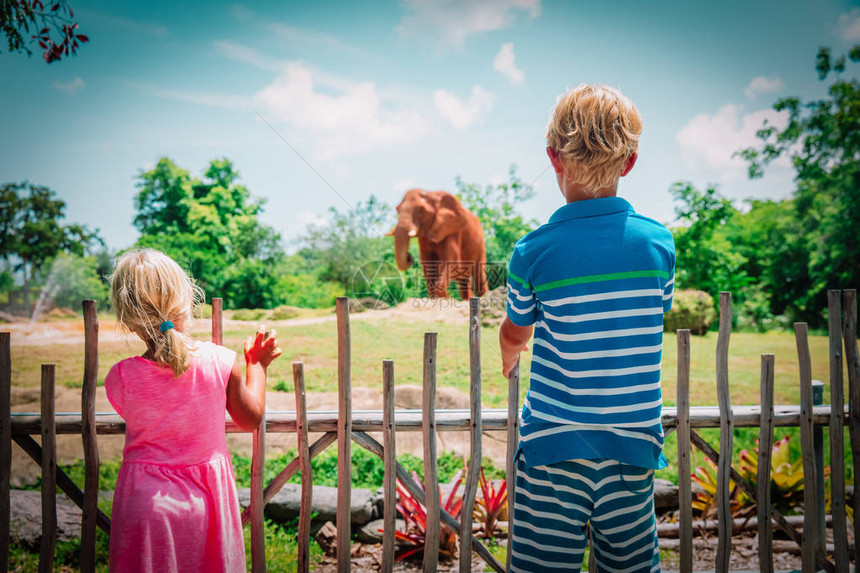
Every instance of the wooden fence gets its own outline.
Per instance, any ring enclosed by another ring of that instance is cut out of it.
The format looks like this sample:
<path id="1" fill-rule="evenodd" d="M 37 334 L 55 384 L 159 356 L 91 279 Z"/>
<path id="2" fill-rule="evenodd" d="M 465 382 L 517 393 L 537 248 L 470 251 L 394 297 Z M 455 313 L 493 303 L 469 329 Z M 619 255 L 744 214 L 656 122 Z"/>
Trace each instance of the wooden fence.
<path id="1" fill-rule="evenodd" d="M 844 423 L 849 423 L 854 477 L 860 474 L 860 359 L 857 352 L 856 291 L 829 291 L 829 346 L 831 405 L 813 407 L 810 357 L 806 324 L 795 324 L 801 400 L 799 406 L 775 406 L 773 402 L 774 355 L 761 356 L 761 406 L 730 406 L 728 356 L 731 323 L 731 294 L 720 293 L 720 321 L 715 368 L 719 407 L 689 407 L 690 331 L 678 330 L 677 408 L 663 407 L 662 422 L 666 434 L 677 431 L 679 490 L 679 544 L 681 571 L 692 571 L 693 527 L 690 453 L 693 445 L 717 465 L 718 546 L 715 571 L 727 572 L 731 548 L 730 480 L 757 504 L 758 540 L 762 571 L 772 572 L 772 529 L 778 526 L 802 549 L 803 573 L 819 570 L 848 573 L 850 552 L 857 556 L 860 531 L 854 521 L 854 548 L 848 548 L 845 504 Z M 297 412 L 269 413 L 253 437 L 251 500 L 242 515 L 243 526 L 251 525 L 253 572 L 266 571 L 262 509 L 294 474 L 301 472 L 302 496 L 299 524 L 298 571 L 309 571 L 309 555 L 312 483 L 311 459 L 336 441 L 338 450 L 337 558 L 339 572 L 350 571 L 350 454 L 353 442 L 384 459 L 384 526 L 382 571 L 392 572 L 394 555 L 395 483 L 397 479 L 428 511 L 423 570 L 429 573 L 437 570 L 439 534 L 442 523 L 460 534 L 460 572 L 470 571 L 473 551 L 495 571 L 510 569 L 510 549 L 505 566 L 471 530 L 480 467 L 481 435 L 487 431 L 507 431 L 506 471 L 509 500 L 514 496 L 514 454 L 518 439 L 519 371 L 516 367 L 510 375 L 508 410 L 481 409 L 481 328 L 479 298 L 469 300 L 470 411 L 436 410 L 436 332 L 424 334 L 423 403 L 422 411 L 394 410 L 394 362 L 385 359 L 382 365 L 383 411 L 353 412 L 351 408 L 351 341 L 347 298 L 337 300 L 338 371 L 339 408 L 336 415 L 306 410 L 303 363 L 293 363 Z M 96 527 L 110 533 L 110 519 L 97 508 L 98 482 L 97 434 L 123 434 L 126 428 L 120 416 L 94 414 L 98 356 L 98 323 L 94 301 L 84 301 L 85 349 L 81 416 L 54 416 L 54 365 L 42 366 L 41 415 L 11 415 L 11 377 L 10 332 L 0 333 L 0 550 L 0 570 L 8 569 L 9 550 L 11 449 L 13 440 L 42 467 L 42 540 L 39 571 L 50 571 L 56 539 L 55 491 L 58 486 L 82 509 L 81 571 L 94 572 Z M 800 426 L 805 485 L 802 532 L 770 505 L 770 447 L 775 426 Z M 440 431 L 469 431 L 472 456 L 467 469 L 460 522 L 441 508 L 436 473 L 436 434 Z M 761 432 L 758 465 L 760 478 L 756 487 L 750 486 L 731 464 L 732 440 L 736 427 L 759 427 Z M 395 458 L 395 435 L 399 431 L 423 432 L 426 491 L 416 484 Z M 830 430 L 832 547 L 824 545 L 823 488 L 817 483 L 822 469 L 815 458 L 814 431 L 825 424 Z M 266 433 L 297 432 L 298 455 L 264 487 L 263 472 Z M 81 434 L 85 452 L 85 485 L 82 492 L 56 464 L 55 435 Z M 212 340 L 221 342 L 221 300 L 213 299 Z M 699 428 L 720 427 L 720 448 L 708 444 L 697 432 Z M 849 381 L 849 409 L 844 406 L 842 372 L 846 361 Z M 323 433 L 313 444 L 309 443 L 308 432 Z M 226 432 L 241 431 L 227 419 Z M 383 443 L 379 443 L 369 432 L 382 432 Z M 858 495 L 853 495 L 854 513 L 858 511 Z M 41 435 L 41 445 L 30 436 Z"/>

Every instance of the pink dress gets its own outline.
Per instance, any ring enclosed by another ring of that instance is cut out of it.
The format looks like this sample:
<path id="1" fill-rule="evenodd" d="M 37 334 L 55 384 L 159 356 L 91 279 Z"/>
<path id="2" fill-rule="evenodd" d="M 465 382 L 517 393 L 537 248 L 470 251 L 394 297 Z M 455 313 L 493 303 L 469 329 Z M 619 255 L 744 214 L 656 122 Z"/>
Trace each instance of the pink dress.
<path id="1" fill-rule="evenodd" d="M 225 439 L 226 386 L 235 358 L 235 352 L 208 342 L 196 344 L 189 370 L 175 379 L 170 368 L 137 356 L 123 360 L 113 366 L 105 379 L 107 398 L 126 422 L 126 438 L 122 464 L 114 496 L 110 542 L 110 571 L 115 572 L 233 572 L 246 570 L 243 533 L 233 470 Z"/>

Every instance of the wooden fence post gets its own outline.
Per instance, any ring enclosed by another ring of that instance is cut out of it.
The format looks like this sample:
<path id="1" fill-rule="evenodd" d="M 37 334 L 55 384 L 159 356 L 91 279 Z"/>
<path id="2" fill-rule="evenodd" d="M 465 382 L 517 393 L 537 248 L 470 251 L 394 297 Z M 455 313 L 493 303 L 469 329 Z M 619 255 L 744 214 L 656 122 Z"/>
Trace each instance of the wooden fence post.
<path id="1" fill-rule="evenodd" d="M 99 456 L 95 423 L 95 400 L 98 371 L 98 335 L 99 329 L 96 300 L 85 300 L 82 302 L 85 334 L 85 361 L 83 378 L 81 411 L 82 417 L 82 436 L 85 468 L 84 495 L 82 513 L 80 567 L 82 573 L 91 573 L 95 571 L 96 529 L 97 525 L 99 482 Z"/>
<path id="2" fill-rule="evenodd" d="M 310 539 L 313 487 L 313 477 L 308 439 L 306 393 L 302 362 L 293 362 L 292 366 L 296 404 L 297 443 L 301 478 L 301 494 L 300 511 L 298 527 L 298 565 L 297 569 L 299 573 L 307 573 L 310 569 Z"/>
<path id="3" fill-rule="evenodd" d="M 818 546 L 817 516 L 818 512 L 817 485 L 817 475 L 815 469 L 812 412 L 813 403 L 812 388 L 811 366 L 806 323 L 795 323 L 795 333 L 798 356 L 800 384 L 800 415 L 801 445 L 804 479 L 804 520 L 802 536 L 802 573 L 815 573 L 816 569 L 815 557 Z"/>
<path id="4" fill-rule="evenodd" d="M 772 554 L 773 530 L 771 515 L 771 464 L 773 440 L 774 416 L 774 354 L 761 354 L 761 414 L 757 478 L 757 512 L 759 544 L 759 561 L 761 573 L 773 573 L 773 558 Z"/>
<path id="5" fill-rule="evenodd" d="M 516 478 L 516 456 L 519 440 L 519 397 L 520 375 L 520 363 L 518 359 L 508 376 L 507 442 L 506 461 L 506 481 L 508 512 L 508 522 L 506 564 L 506 570 L 511 571 L 511 556 Z"/>
<path id="6" fill-rule="evenodd" d="M 841 290 L 828 290 L 829 316 L 828 320 L 830 365 L 831 414 L 829 427 L 830 443 L 831 483 L 831 509 L 836 571 L 840 573 L 848 573 L 849 561 L 845 507 L 844 415 L 843 379 L 842 320 Z M 825 530 L 822 530 L 822 542 L 826 540 Z"/>
<path id="7" fill-rule="evenodd" d="M 41 498 L 42 531 L 40 544 L 39 573 L 50 573 L 53 569 L 54 552 L 57 539 L 56 480 L 57 469 L 56 464 L 55 399 L 55 364 L 43 364 L 41 368 L 41 431 L 42 445 L 41 467 L 42 471 Z"/>
<path id="8" fill-rule="evenodd" d="M 679 329 L 676 334 L 677 338 L 677 418 L 678 466 L 679 508 L 679 540 L 680 560 L 679 565 L 680 571 L 687 573 L 693 570 L 693 551 L 691 462 L 690 423 L 689 411 L 690 405 L 689 391 L 690 375 L 690 360 L 691 354 L 689 329 Z"/>
<path id="9" fill-rule="evenodd" d="M 480 345 L 481 339 L 480 298 L 471 297 L 469 301 L 470 308 L 469 331 L 470 375 L 470 457 L 462 501 L 460 536 L 460 560 L 459 567 L 460 573 L 467 573 L 471 571 L 473 513 L 481 468 L 482 454 L 481 434 L 482 430 L 481 409 L 481 392 L 482 382 Z M 493 532 L 484 532 L 489 536 Z"/>
<path id="10" fill-rule="evenodd" d="M 856 476 L 860 476 L 860 357 L 857 346 L 857 311 L 856 290 L 852 289 L 842 291 L 843 323 L 843 336 L 849 384 L 849 428 L 851 440 L 853 471 L 856 485 Z M 860 504 L 860 497 L 855 484 L 855 492 L 853 497 L 854 527 L 854 550 L 855 562 L 860 559 Z"/>
<path id="11" fill-rule="evenodd" d="M 383 544 L 382 573 L 392 573 L 395 554 L 396 506 L 396 473 L 395 408 L 394 375 L 394 364 L 392 360 L 383 360 L 383 462 L 384 470 L 383 493 L 384 498 L 383 517 Z"/>
<path id="12" fill-rule="evenodd" d="M 337 568 L 339 573 L 351 572 L 351 550 L 350 546 L 351 530 L 351 443 L 352 435 L 351 364 L 351 344 L 348 297 L 338 297 L 336 303 L 338 342 L 338 487 L 336 518 L 337 537 L 336 542 Z"/>
<path id="13" fill-rule="evenodd" d="M 732 320 L 731 292 L 719 292 L 720 320 L 716 356 L 716 370 L 718 401 L 720 413 L 720 452 L 717 475 L 716 503 L 719 526 L 719 536 L 716 557 L 716 572 L 725 573 L 729 570 L 729 560 L 731 549 L 732 518 L 730 508 L 730 474 L 733 443 L 733 416 L 729 388 L 728 365 L 728 351 Z"/>
<path id="14" fill-rule="evenodd" d="M 10 486 L 12 443 L 11 412 L 11 375 L 10 332 L 0 332 L 0 571 L 8 571 L 9 555 L 9 543 L 11 512 L 10 500 Z"/>
<path id="15" fill-rule="evenodd" d="M 424 342 L 423 394 L 422 415 L 426 521 L 425 544 L 423 566 L 424 573 L 436 573 L 437 569 L 440 537 L 440 499 L 437 469 L 435 403 L 436 397 L 436 352 L 437 332 L 426 332 Z"/>
<path id="16" fill-rule="evenodd" d="M 211 300 L 212 312 L 211 316 L 212 330 L 212 341 L 218 345 L 223 345 L 222 316 L 222 298 L 213 297 Z"/>

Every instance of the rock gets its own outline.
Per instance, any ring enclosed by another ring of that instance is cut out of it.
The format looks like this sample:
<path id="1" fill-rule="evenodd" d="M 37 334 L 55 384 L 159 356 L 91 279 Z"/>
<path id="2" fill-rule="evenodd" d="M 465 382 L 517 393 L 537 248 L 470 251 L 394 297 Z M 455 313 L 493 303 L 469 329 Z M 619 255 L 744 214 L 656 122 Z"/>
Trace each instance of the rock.
<path id="1" fill-rule="evenodd" d="M 506 315 L 507 290 L 506 286 L 500 286 L 495 289 L 486 293 L 480 300 L 481 320 L 483 326 L 499 326 L 502 322 Z"/>
<path id="2" fill-rule="evenodd" d="M 381 543 L 383 539 L 383 534 L 379 530 L 383 529 L 383 519 L 379 518 L 369 522 L 359 529 L 356 535 L 356 538 L 359 542 L 368 544 Z M 397 518 L 395 528 L 398 531 L 406 531 L 405 521 Z"/>
<path id="3" fill-rule="evenodd" d="M 265 507 L 265 515 L 276 522 L 289 522 L 299 517 L 301 500 L 301 484 L 286 484 Z M 353 488 L 351 495 L 351 522 L 355 524 L 364 524 L 381 515 L 381 495 L 368 489 Z M 314 486 L 312 497 L 312 511 L 315 520 L 326 521 L 336 521 L 337 499 L 337 487 Z M 239 489 L 239 503 L 246 507 L 250 502 L 250 489 Z"/>
<path id="4" fill-rule="evenodd" d="M 654 479 L 654 498 L 655 508 L 658 513 L 663 512 L 677 510 L 679 507 L 679 499 L 678 486 L 667 480 L 663 479 Z"/>
<path id="5" fill-rule="evenodd" d="M 337 530 L 333 522 L 327 521 L 323 526 L 316 534 L 315 539 L 323 550 L 326 555 L 333 557 L 337 554 L 336 542 L 337 538 Z"/>
<path id="6" fill-rule="evenodd" d="M 41 492 L 28 490 L 10 490 L 10 539 L 12 543 L 22 546 L 31 551 L 38 552 L 40 546 L 42 521 L 41 514 Z M 70 541 L 81 536 L 81 511 L 65 494 L 57 493 L 57 541 Z"/>

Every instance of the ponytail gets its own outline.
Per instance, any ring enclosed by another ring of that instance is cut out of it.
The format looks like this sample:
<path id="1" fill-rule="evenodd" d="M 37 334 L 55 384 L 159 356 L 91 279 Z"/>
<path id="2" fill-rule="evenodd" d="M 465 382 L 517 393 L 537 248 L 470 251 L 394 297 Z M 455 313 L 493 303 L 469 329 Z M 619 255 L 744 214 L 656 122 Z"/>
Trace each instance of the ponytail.
<path id="1" fill-rule="evenodd" d="M 188 370 L 190 364 L 189 345 L 187 338 L 172 327 L 163 332 L 159 332 L 153 341 L 154 345 L 153 352 L 153 359 L 158 362 L 170 366 L 175 378 L 179 376 Z"/>

